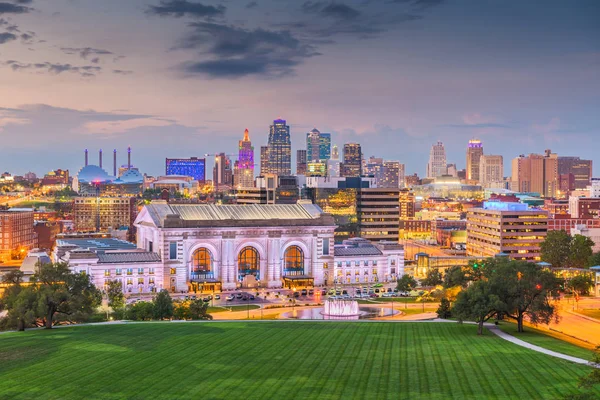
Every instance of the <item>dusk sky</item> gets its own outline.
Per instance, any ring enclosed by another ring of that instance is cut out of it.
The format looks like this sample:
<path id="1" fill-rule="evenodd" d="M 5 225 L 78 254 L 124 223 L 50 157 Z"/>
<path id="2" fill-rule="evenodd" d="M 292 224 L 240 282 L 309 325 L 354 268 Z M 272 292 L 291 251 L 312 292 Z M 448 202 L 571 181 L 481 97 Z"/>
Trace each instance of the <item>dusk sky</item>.
<path id="1" fill-rule="evenodd" d="M 247 127 L 258 159 L 260 146 L 267 143 L 269 124 L 277 117 L 285 118 L 291 126 L 293 151 L 305 147 L 305 133 L 313 128 L 332 133 L 332 143 L 360 142 L 366 157 L 373 155 L 406 163 L 406 172 L 424 174 L 431 144 L 439 140 L 445 143 L 449 161 L 464 169 L 466 142 L 475 136 L 483 141 L 485 153 L 505 156 L 505 175 L 510 175 L 510 160 L 521 153 L 541 153 L 548 148 L 561 155 L 575 155 L 594 160 L 594 174 L 600 174 L 600 161 L 597 157 L 600 135 L 600 0 L 499 1 L 495 0 L 384 0 L 310 1 L 258 0 L 254 1 L 120 0 L 0 0 L 0 170 L 19 175 L 31 170 L 40 175 L 58 167 L 76 172 L 83 166 L 83 149 L 89 148 L 91 164 L 97 162 L 97 149 L 104 149 L 106 165 L 111 165 L 111 150 L 118 149 L 123 164 L 127 145 L 133 147 L 133 163 L 151 176 L 164 173 L 164 158 L 198 156 L 218 152 L 234 153 Z"/>

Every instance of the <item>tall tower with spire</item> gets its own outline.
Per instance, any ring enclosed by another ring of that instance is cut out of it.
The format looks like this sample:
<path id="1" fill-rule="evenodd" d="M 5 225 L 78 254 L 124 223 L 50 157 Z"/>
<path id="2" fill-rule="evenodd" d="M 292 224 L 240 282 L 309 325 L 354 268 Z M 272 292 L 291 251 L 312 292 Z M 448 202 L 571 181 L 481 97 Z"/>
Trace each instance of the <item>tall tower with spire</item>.
<path id="1" fill-rule="evenodd" d="M 235 186 L 238 188 L 250 188 L 254 186 L 254 147 L 253 147 L 249 137 L 249 130 L 245 129 L 243 140 L 239 140 L 239 148 L 238 159 L 235 164 Z"/>
<path id="2" fill-rule="evenodd" d="M 429 162 L 427 166 L 427 178 L 435 178 L 447 174 L 447 167 L 446 154 L 443 142 L 439 141 L 431 147 Z"/>

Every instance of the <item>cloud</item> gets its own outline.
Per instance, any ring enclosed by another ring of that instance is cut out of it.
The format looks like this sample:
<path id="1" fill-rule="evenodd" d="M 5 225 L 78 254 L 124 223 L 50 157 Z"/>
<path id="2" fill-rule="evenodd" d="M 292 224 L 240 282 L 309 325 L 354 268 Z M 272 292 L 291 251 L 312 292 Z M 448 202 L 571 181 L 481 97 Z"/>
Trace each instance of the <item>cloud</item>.
<path id="1" fill-rule="evenodd" d="M 101 56 L 105 56 L 107 55 L 114 56 L 113 52 L 106 50 L 93 48 L 89 47 L 79 48 L 66 47 L 62 47 L 61 50 L 64 53 L 70 55 L 79 55 L 79 57 L 85 60 L 88 60 L 93 63 L 99 63 L 101 59 Z M 116 62 L 116 58 L 114 58 Z"/>
<path id="2" fill-rule="evenodd" d="M 311 1 L 307 1 L 302 4 L 301 9 L 306 13 L 317 13 L 323 16 L 336 19 L 347 20 L 354 19 L 360 16 L 361 12 L 345 4 L 332 2 L 328 3 L 320 1 L 315 2 Z"/>
<path id="3" fill-rule="evenodd" d="M 226 7 L 221 5 L 217 6 L 207 5 L 201 3 L 186 1 L 188 0 L 162 0 L 158 6 L 149 6 L 147 13 L 162 16 L 170 16 L 178 18 L 188 16 L 198 18 L 210 18 L 223 16 L 226 10 Z"/>
<path id="4" fill-rule="evenodd" d="M 97 73 L 101 72 L 102 68 L 95 66 L 74 66 L 70 64 L 52 63 L 48 62 L 38 63 L 24 63 L 13 60 L 9 60 L 1 64 L 8 66 L 14 71 L 20 71 L 29 70 L 42 73 L 44 72 L 56 75 L 66 72 L 74 73 L 78 74 L 82 77 L 94 77 Z"/>
<path id="5" fill-rule="evenodd" d="M 14 4 L 6 2 L 0 2 L 0 15 L 5 14 L 20 14 L 27 13 L 33 10 L 32 8 L 21 5 L 22 4 L 28 4 L 32 1 L 17 1 L 18 4 Z"/>
<path id="6" fill-rule="evenodd" d="M 392 0 L 391 3 L 409 4 L 412 8 L 419 10 L 423 10 L 429 8 L 440 5 L 446 2 L 446 0 Z"/>
<path id="7" fill-rule="evenodd" d="M 256 1 L 253 1 L 249 2 L 246 6 L 247 9 L 252 9 L 258 7 L 258 3 Z"/>
<path id="8" fill-rule="evenodd" d="M 187 75 L 202 74 L 212 78 L 237 78 L 250 75 L 260 75 L 272 77 L 278 77 L 291 74 L 295 66 L 301 63 L 306 59 L 320 54 L 314 47 L 301 41 L 288 31 L 277 31 L 261 29 L 250 29 L 209 22 L 198 22 L 189 24 L 194 30 L 180 42 L 178 49 L 193 49 L 198 51 L 199 56 L 209 58 L 185 63 L 180 67 Z"/>
<path id="9" fill-rule="evenodd" d="M 0 33 L 0 44 L 4 44 L 6 43 L 17 39 L 17 36 L 13 34 L 8 32 L 3 32 L 5 33 Z"/>
<path id="10" fill-rule="evenodd" d="M 112 72 L 115 74 L 124 75 L 130 75 L 134 73 L 133 71 L 127 70 L 114 69 Z"/>

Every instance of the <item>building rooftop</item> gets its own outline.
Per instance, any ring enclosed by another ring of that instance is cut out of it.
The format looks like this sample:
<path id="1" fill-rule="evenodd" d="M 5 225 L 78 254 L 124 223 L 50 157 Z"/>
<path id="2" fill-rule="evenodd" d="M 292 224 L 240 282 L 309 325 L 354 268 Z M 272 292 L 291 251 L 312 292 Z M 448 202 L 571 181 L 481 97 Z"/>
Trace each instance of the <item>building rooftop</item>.
<path id="1" fill-rule="evenodd" d="M 124 240 L 113 238 L 88 238 L 74 239 L 66 238 L 64 239 L 57 239 L 56 243 L 57 247 L 72 246 L 85 249 L 106 250 L 117 250 L 136 249 L 136 244 Z"/>
<path id="2" fill-rule="evenodd" d="M 110 252 L 106 253 L 99 253 L 98 256 L 100 264 L 142 263 L 160 262 L 161 260 L 160 256 L 156 253 L 152 252 L 115 252 L 113 253 Z"/>
<path id="3" fill-rule="evenodd" d="M 349 256 L 365 256 L 382 255 L 383 253 L 378 248 L 374 246 L 348 247 L 338 247 L 337 245 L 334 249 L 334 255 L 337 257 L 342 256 L 340 257 Z"/>

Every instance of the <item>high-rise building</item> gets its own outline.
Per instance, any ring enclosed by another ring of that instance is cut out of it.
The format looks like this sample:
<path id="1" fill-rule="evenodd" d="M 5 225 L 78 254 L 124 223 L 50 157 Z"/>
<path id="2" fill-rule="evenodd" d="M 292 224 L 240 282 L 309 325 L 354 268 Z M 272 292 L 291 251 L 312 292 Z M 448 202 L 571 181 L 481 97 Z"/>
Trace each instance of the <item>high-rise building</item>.
<path id="1" fill-rule="evenodd" d="M 240 140 L 238 146 L 238 158 L 235 163 L 234 178 L 234 184 L 237 189 L 254 187 L 254 148 L 250 139 L 250 133 L 247 128 L 244 132 L 244 139 Z"/>
<path id="2" fill-rule="evenodd" d="M 231 160 L 223 152 L 215 156 L 215 165 L 213 171 L 213 184 L 217 191 L 219 190 L 230 189 L 233 185 L 233 172 Z"/>
<path id="3" fill-rule="evenodd" d="M 541 260 L 540 245 L 545 239 L 548 228 L 548 212 L 538 210 L 530 210 L 526 204 L 491 201 L 484 203 L 483 208 L 472 208 L 467 211 L 467 256 L 487 258 L 503 253 L 512 259 L 536 262 Z"/>
<path id="4" fill-rule="evenodd" d="M 378 187 L 387 188 L 397 188 L 404 187 L 404 164 L 399 163 L 398 161 L 383 161 L 383 176 L 382 180 L 378 183 Z"/>
<path id="5" fill-rule="evenodd" d="M 263 176 L 270 173 L 269 170 L 269 147 L 267 146 L 261 146 L 260 151 L 260 175 Z"/>
<path id="6" fill-rule="evenodd" d="M 586 189 L 590 183 L 592 176 L 592 160 L 581 160 L 580 157 L 570 157 L 560 156 L 558 159 L 558 174 L 563 175 L 572 174 L 574 178 L 574 189 Z"/>
<path id="7" fill-rule="evenodd" d="M 362 175 L 367 176 L 374 176 L 378 188 L 383 180 L 384 176 L 384 171 L 383 158 L 380 158 L 372 156 L 363 164 Z"/>
<path id="8" fill-rule="evenodd" d="M 477 139 L 473 139 L 469 141 L 467 149 L 466 170 L 467 174 L 466 179 L 470 183 L 479 183 L 480 179 L 480 160 L 483 153 L 483 146 L 481 141 Z"/>
<path id="9" fill-rule="evenodd" d="M 415 217 L 415 196 L 411 189 L 400 189 L 399 194 L 399 206 L 398 210 L 399 224 L 399 239 L 403 239 L 406 238 L 407 228 L 407 221 L 412 221 Z"/>
<path id="10" fill-rule="evenodd" d="M 205 159 L 194 157 L 183 159 L 174 159 L 166 158 L 166 175 L 175 175 L 190 176 L 200 183 L 205 183 Z"/>
<path id="11" fill-rule="evenodd" d="M 134 228 L 133 224 L 137 215 L 137 202 L 135 198 L 127 197 L 75 197 L 73 204 L 73 218 L 74 230 L 80 232 L 97 232 L 106 231 L 110 228 L 117 229 L 124 227 L 129 228 L 129 240 L 133 240 L 135 236 Z"/>
<path id="12" fill-rule="evenodd" d="M 278 119 L 273 121 L 273 125 L 270 126 L 270 131 L 268 145 L 269 167 L 269 173 L 270 173 L 280 176 L 291 176 L 291 147 L 290 128 L 283 119 Z"/>
<path id="13" fill-rule="evenodd" d="M 34 231 L 34 213 L 33 209 L 21 209 L 14 208 L 6 210 L 0 210 L 0 261 L 9 261 L 13 252 L 17 252 L 24 256 L 37 245 L 36 237 Z"/>
<path id="14" fill-rule="evenodd" d="M 296 162 L 296 174 L 299 175 L 306 175 L 307 171 L 307 150 L 299 149 L 298 151 L 297 149 Z"/>
<path id="15" fill-rule="evenodd" d="M 339 159 L 333 159 L 333 158 L 326 161 L 327 167 L 327 175 L 330 177 L 339 177 L 340 175 L 340 167 L 341 163 L 340 163 Z"/>
<path id="16" fill-rule="evenodd" d="M 306 137 L 307 147 L 307 162 L 324 162 L 331 158 L 331 133 L 322 133 L 316 128 L 307 133 Z"/>
<path id="17" fill-rule="evenodd" d="M 338 146 L 334 144 L 333 147 L 331 157 L 331 159 L 340 161 L 339 150 Z"/>
<path id="18" fill-rule="evenodd" d="M 547 149 L 544 155 L 534 154 L 527 156 L 522 155 L 512 160 L 512 175 L 513 189 L 519 192 L 528 192 L 539 193 L 543 196 L 548 198 L 557 196 L 559 188 L 558 161 L 558 156 Z"/>
<path id="19" fill-rule="evenodd" d="M 349 143 L 344 145 L 344 158 L 343 162 L 340 166 L 340 176 L 345 177 L 360 177 L 362 174 L 362 153 L 360 144 L 356 143 Z"/>
<path id="20" fill-rule="evenodd" d="M 446 174 L 451 176 L 454 177 L 458 177 L 458 172 L 457 167 L 455 163 L 449 163 L 451 164 L 447 164 L 447 170 Z"/>
<path id="21" fill-rule="evenodd" d="M 329 133 L 321 133 L 320 136 L 319 151 L 319 155 L 320 161 L 324 162 L 330 159 L 331 157 L 331 134 Z"/>
<path id="22" fill-rule="evenodd" d="M 399 189 L 397 188 L 363 188 L 359 189 L 358 193 L 357 212 L 360 232 L 359 233 L 360 237 L 373 241 L 388 240 L 397 241 L 399 236 Z"/>
<path id="23" fill-rule="evenodd" d="M 480 168 L 479 177 L 480 184 L 485 188 L 501 188 L 503 184 L 504 178 L 503 157 L 500 155 L 481 155 L 479 167 Z"/>
<path id="24" fill-rule="evenodd" d="M 447 167 L 446 154 L 443 142 L 439 141 L 431 147 L 429 162 L 427 166 L 427 178 L 431 179 L 447 174 Z"/>

